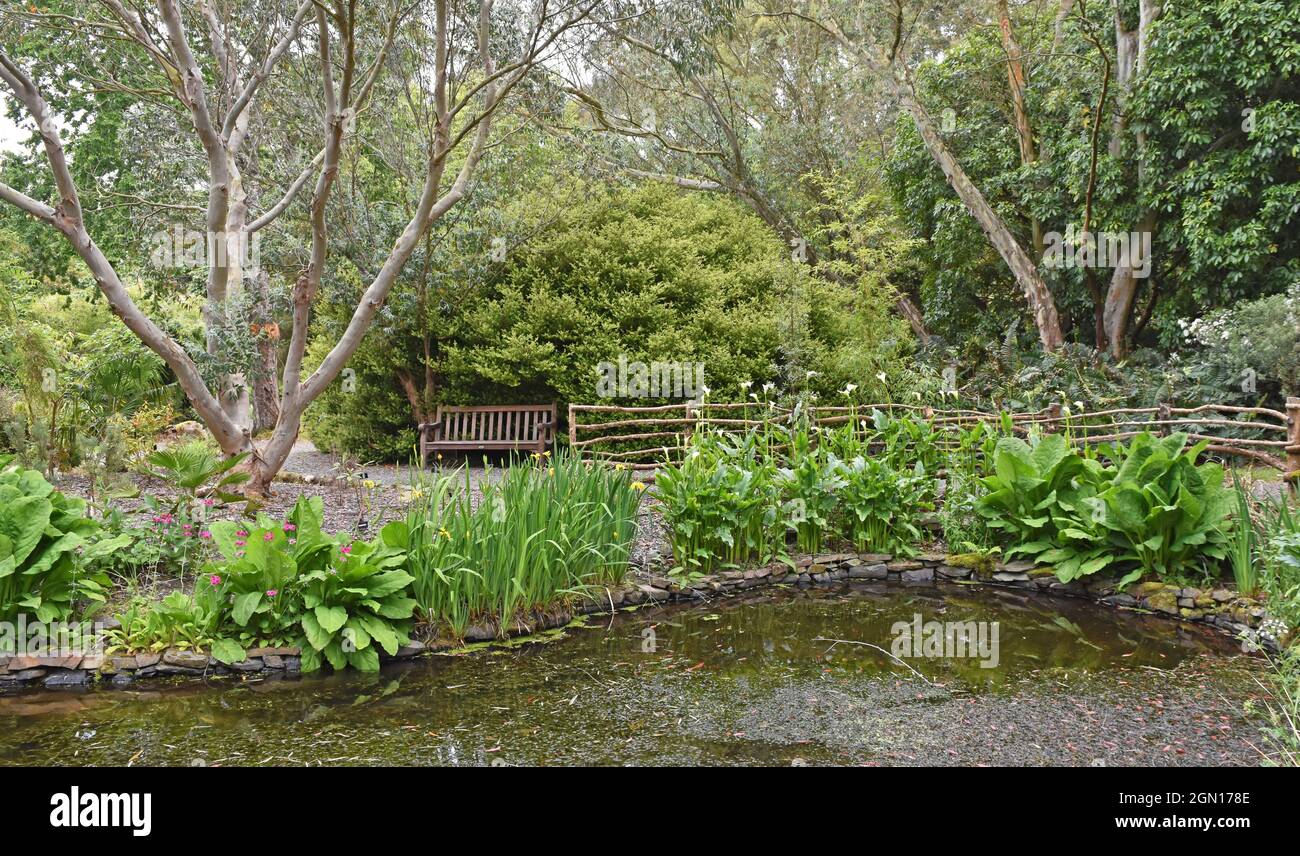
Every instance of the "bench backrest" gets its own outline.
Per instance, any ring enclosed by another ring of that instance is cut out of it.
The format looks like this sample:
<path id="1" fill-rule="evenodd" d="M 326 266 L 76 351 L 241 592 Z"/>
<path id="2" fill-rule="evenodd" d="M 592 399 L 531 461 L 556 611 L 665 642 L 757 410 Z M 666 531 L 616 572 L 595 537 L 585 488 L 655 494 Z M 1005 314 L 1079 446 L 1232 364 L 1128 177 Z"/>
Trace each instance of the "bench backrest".
<path id="1" fill-rule="evenodd" d="M 530 443 L 551 435 L 555 428 L 556 404 L 526 405 L 440 406 L 434 420 L 442 425 L 441 439 L 446 441 L 509 442 Z"/>

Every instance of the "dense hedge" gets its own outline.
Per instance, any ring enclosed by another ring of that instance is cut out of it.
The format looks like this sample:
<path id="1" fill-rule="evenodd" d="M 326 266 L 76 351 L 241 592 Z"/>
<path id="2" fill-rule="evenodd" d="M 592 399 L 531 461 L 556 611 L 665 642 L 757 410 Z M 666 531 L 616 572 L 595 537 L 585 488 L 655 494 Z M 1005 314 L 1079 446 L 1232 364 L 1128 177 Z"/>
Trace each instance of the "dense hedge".
<path id="1" fill-rule="evenodd" d="M 752 381 L 756 390 L 769 381 L 784 391 L 812 390 L 829 399 L 849 381 L 859 385 L 882 369 L 905 376 L 901 358 L 912 347 L 901 322 L 887 315 L 882 301 L 865 299 L 853 287 L 829 284 L 792 260 L 787 249 L 760 221 L 728 200 L 652 186 L 591 193 L 551 223 L 515 223 L 513 227 L 531 234 L 484 276 L 448 286 L 429 322 L 436 402 L 466 404 L 557 401 L 591 403 L 600 400 L 597 365 L 605 361 L 702 363 L 711 399 L 744 399 L 743 381 Z M 349 450 L 366 457 L 406 457 L 413 443 L 414 414 L 396 378 L 402 370 L 423 378 L 421 330 L 398 318 L 390 329 L 373 329 L 351 364 L 356 385 L 335 384 L 309 411 L 305 430 L 318 446 Z M 650 404 L 660 400 L 620 399 L 622 403 Z"/>

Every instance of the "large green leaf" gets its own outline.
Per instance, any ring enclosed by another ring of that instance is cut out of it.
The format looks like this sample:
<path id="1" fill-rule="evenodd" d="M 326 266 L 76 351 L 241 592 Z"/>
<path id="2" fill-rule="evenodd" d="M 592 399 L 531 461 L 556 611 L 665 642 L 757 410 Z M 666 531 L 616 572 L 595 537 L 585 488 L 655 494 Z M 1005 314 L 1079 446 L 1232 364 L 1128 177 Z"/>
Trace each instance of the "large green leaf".
<path id="1" fill-rule="evenodd" d="M 301 624 L 309 646 L 316 651 L 321 651 L 331 642 L 333 635 L 322 628 L 313 612 L 307 612 L 302 615 Z"/>
<path id="2" fill-rule="evenodd" d="M 327 633 L 332 635 L 342 628 L 348 619 L 348 612 L 343 606 L 319 605 L 314 608 L 314 615 L 322 630 Z"/>
<path id="3" fill-rule="evenodd" d="M 246 659 L 245 649 L 232 639 L 223 637 L 213 640 L 210 652 L 218 661 L 228 664 L 240 663 Z"/>
<path id="4" fill-rule="evenodd" d="M 27 495 L 22 496 L 0 506 L 0 534 L 6 535 L 11 541 L 11 551 L 17 564 L 22 565 L 37 547 L 46 531 L 53 506 L 46 495 Z"/>
<path id="5" fill-rule="evenodd" d="M 240 594 L 235 597 L 231 615 L 235 622 L 241 626 L 245 626 L 263 600 L 263 591 L 257 590 Z"/>

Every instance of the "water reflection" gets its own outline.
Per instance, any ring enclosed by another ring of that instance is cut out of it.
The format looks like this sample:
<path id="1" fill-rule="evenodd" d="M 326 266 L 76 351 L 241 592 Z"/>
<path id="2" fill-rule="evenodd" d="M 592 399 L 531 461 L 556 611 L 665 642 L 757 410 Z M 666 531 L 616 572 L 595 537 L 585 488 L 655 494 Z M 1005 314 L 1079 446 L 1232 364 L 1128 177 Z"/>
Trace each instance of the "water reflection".
<path id="1" fill-rule="evenodd" d="M 992 761 L 1016 762 L 1013 748 L 996 736 L 987 748 L 967 742 L 972 729 L 996 733 L 1001 725 L 1052 734 L 1081 705 L 1140 712 L 1151 693 L 1176 694 L 1185 684 L 1190 704 L 1220 703 L 1205 716 L 1238 718 L 1240 702 L 1252 689 L 1251 665 L 1227 640 L 1203 628 L 1134 616 L 1084 603 L 1003 591 L 906 588 L 881 584 L 832 589 L 793 590 L 719 602 L 650 609 L 598 620 L 551 643 L 397 664 L 376 675 L 343 674 L 291 679 L 218 680 L 138 689 L 29 692 L 0 698 L 0 761 L 11 763 L 94 764 L 425 764 L 458 765 L 677 763 L 943 763 L 960 733 L 964 752 Z M 998 667 L 982 669 L 977 658 L 913 658 L 901 663 L 889 654 L 896 622 L 998 622 Z M 1084 718 L 1072 746 L 1088 746 L 1090 720 Z M 1113 726 L 1097 730 L 1098 745 L 1114 742 Z M 1041 761 L 1071 763 L 1069 753 Z"/>

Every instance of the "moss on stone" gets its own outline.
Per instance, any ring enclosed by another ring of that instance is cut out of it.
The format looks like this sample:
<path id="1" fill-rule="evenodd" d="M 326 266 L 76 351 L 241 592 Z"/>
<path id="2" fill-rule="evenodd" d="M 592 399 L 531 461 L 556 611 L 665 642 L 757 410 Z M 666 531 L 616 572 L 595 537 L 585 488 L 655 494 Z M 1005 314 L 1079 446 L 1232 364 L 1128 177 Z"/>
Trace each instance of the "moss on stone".
<path id="1" fill-rule="evenodd" d="M 984 553 L 964 553 L 960 554 L 950 554 L 944 559 L 944 563 L 953 567 L 969 568 L 974 571 L 977 576 L 983 578 L 988 578 L 992 576 L 996 563 L 992 556 Z"/>
<path id="2" fill-rule="evenodd" d="M 1146 606 L 1151 609 L 1173 615 L 1178 615 L 1180 609 L 1175 591 L 1167 588 L 1150 594 L 1146 599 Z"/>

